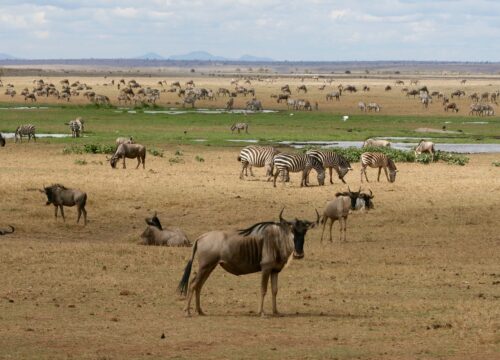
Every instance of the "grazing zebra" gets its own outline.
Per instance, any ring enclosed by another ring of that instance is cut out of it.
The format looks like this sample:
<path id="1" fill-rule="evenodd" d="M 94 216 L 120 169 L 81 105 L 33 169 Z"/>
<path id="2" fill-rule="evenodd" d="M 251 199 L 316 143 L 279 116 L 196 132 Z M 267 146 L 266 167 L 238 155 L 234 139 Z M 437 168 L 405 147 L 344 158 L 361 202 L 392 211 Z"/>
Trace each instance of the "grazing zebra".
<path id="1" fill-rule="evenodd" d="M 236 123 L 232 125 L 231 128 L 233 134 L 236 129 L 238 131 L 238 135 L 243 129 L 248 135 L 248 124 L 246 123 Z"/>
<path id="2" fill-rule="evenodd" d="M 339 179 L 345 184 L 344 176 L 348 173 L 349 170 L 352 170 L 351 166 L 349 162 L 346 158 L 341 155 L 331 151 L 309 150 L 306 154 L 315 158 L 322 164 L 324 168 L 329 168 L 330 183 L 333 184 L 332 177 L 332 167 L 336 170 Z"/>
<path id="3" fill-rule="evenodd" d="M 35 126 L 31 124 L 24 124 L 26 125 L 22 125 L 18 126 L 15 132 L 15 142 L 17 143 L 18 139 L 21 143 L 22 141 L 22 137 L 24 136 L 28 136 L 28 142 L 32 139 L 32 136 L 36 143 L 35 128 Z"/>
<path id="4" fill-rule="evenodd" d="M 382 153 L 374 152 L 366 152 L 361 155 L 361 166 L 362 164 L 361 173 L 361 184 L 363 181 L 363 173 L 368 183 L 369 181 L 366 174 L 366 167 L 379 168 L 377 181 L 381 181 L 380 180 L 381 169 L 383 168 L 386 175 L 387 179 L 391 183 L 395 181 L 397 170 L 396 166 L 392 159 L 391 159 Z M 388 174 L 387 168 L 389 168 L 389 172 Z"/>
<path id="5" fill-rule="evenodd" d="M 248 176 L 247 169 L 249 169 L 251 176 L 254 176 L 252 169 L 252 166 L 259 167 L 266 167 L 266 176 L 269 177 L 273 175 L 273 157 L 280 152 L 272 146 L 256 146 L 252 145 L 246 147 L 241 150 L 237 160 L 242 163 L 242 169 L 240 175 L 240 179 L 243 179 L 243 174 L 245 171 L 245 176 Z"/>
<path id="6" fill-rule="evenodd" d="M 325 171 L 321 162 L 315 158 L 306 154 L 279 154 L 274 157 L 274 165 L 276 168 L 273 181 L 273 186 L 276 187 L 276 180 L 279 174 L 281 174 L 283 184 L 289 177 L 289 172 L 298 172 L 302 171 L 301 187 L 304 186 L 308 186 L 307 177 L 308 169 L 314 168 L 318 175 L 318 185 L 324 185 Z"/>

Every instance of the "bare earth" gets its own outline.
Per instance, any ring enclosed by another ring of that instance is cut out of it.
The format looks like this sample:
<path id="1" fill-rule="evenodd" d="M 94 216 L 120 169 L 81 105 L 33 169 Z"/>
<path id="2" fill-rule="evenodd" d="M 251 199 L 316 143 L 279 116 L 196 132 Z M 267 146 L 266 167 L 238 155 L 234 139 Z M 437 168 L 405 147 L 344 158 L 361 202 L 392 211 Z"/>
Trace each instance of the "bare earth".
<path id="1" fill-rule="evenodd" d="M 0 237 L 0 359 L 109 359 L 140 358 L 219 359 L 223 358 L 258 359 L 392 358 L 498 359 L 500 355 L 500 238 L 498 234 L 500 215 L 500 168 L 492 166 L 498 155 L 474 155 L 467 166 L 400 164 L 396 183 L 376 182 L 376 170 L 368 169 L 376 209 L 368 213 L 356 213 L 349 216 L 347 242 L 339 243 L 338 223 L 334 227 L 334 243 L 320 242 L 321 230 L 315 229 L 306 236 L 305 259 L 292 262 L 281 274 L 278 306 L 284 317 L 260 319 L 257 315 L 260 281 L 259 274 L 237 277 L 216 269 L 204 288 L 201 302 L 208 316 L 187 318 L 183 314 L 184 301 L 174 292 L 192 248 L 145 247 L 136 244 L 145 225 L 144 218 L 156 209 L 164 225 L 180 226 L 193 240 L 206 230 L 243 228 L 260 221 L 275 220 L 284 205 L 285 217 L 314 218 L 314 208 L 321 210 L 336 191 L 346 189 L 336 180 L 333 186 L 299 188 L 299 176 L 293 173 L 291 183 L 274 188 L 263 177 L 263 169 L 256 169 L 256 178 L 239 181 L 238 148 L 182 147 L 184 163 L 168 164 L 176 149 L 166 146 L 166 158 L 147 157 L 145 170 L 135 170 L 135 161 L 127 161 L 128 169 L 112 170 L 101 155 L 61 155 L 62 145 L 24 143 L 1 148 L 0 226 L 15 225 L 16 233 Z M 75 225 L 76 209 L 66 209 L 66 223 L 54 219 L 52 206 L 45 206 L 46 196 L 32 189 L 56 182 L 88 192 L 89 225 Z M 359 164 L 353 164 L 354 172 L 346 176 L 351 189 L 359 187 Z M 87 166 L 74 164 L 75 158 L 87 160 Z M 270 299 L 266 299 L 266 309 L 270 311 Z M 204 158 L 204 162 L 195 161 L 196 155 Z"/>

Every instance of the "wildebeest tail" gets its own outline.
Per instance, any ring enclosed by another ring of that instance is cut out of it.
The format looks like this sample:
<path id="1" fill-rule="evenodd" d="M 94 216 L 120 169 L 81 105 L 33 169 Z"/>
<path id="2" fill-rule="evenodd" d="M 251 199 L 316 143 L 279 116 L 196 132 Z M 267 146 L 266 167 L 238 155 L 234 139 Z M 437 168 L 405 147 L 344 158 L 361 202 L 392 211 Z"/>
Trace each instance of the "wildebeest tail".
<path id="1" fill-rule="evenodd" d="M 321 217 L 320 223 L 323 224 L 326 222 L 327 217 L 324 215 Z"/>
<path id="2" fill-rule="evenodd" d="M 195 254 L 197 250 L 197 241 L 195 241 L 194 245 L 191 259 L 188 262 L 184 270 L 184 272 L 180 282 L 178 286 L 178 292 L 182 295 L 187 295 L 189 280 L 192 268 L 192 264 L 194 259 Z"/>

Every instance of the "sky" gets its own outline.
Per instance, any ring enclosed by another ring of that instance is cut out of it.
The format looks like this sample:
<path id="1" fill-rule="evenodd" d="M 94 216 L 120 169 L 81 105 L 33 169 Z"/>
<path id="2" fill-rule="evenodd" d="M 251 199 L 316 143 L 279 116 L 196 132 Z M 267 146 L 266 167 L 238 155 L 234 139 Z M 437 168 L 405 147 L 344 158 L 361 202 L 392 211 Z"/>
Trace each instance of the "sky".
<path id="1" fill-rule="evenodd" d="M 233 58 L 246 54 L 290 61 L 397 60 L 472 61 L 500 61 L 500 0 L 292 0 L 285 1 L 277 0 L 96 0 L 41 0 L 35 1 L 13 0 L 0 0 L 0 52 L 27 59 L 122 58 L 134 57 L 153 52 L 166 57 L 196 51 L 206 51 L 215 55 Z"/>

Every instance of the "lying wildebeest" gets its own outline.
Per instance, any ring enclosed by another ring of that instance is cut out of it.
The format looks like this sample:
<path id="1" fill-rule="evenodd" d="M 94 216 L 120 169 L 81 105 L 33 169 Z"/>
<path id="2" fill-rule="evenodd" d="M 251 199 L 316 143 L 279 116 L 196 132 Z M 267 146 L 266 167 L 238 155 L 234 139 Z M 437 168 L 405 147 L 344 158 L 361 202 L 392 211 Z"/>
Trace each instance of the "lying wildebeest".
<path id="1" fill-rule="evenodd" d="M 3 147 L 4 147 L 6 143 L 5 139 L 1 133 L 0 134 L 0 146 Z"/>
<path id="2" fill-rule="evenodd" d="M 264 316 L 263 304 L 267 289 L 269 277 L 271 277 L 272 293 L 272 304 L 273 314 L 277 315 L 276 297 L 278 289 L 278 275 L 292 256 L 299 259 L 304 257 L 304 242 L 307 231 L 317 225 L 319 221 L 319 215 L 316 210 L 318 220 L 314 222 L 296 219 L 290 222 L 282 218 L 283 209 L 279 216 L 279 222 L 264 222 L 258 223 L 246 229 L 233 231 L 213 231 L 203 234 L 195 241 L 191 258 L 187 264 L 178 288 L 182 295 L 187 293 L 190 274 L 194 257 L 198 252 L 199 271 L 190 283 L 185 312 L 190 316 L 190 306 L 193 294 L 196 293 L 196 310 L 199 315 L 204 315 L 200 305 L 200 294 L 203 285 L 218 264 L 227 271 L 237 276 L 259 272 L 262 272 L 261 289 L 261 298 L 259 310 L 259 315 Z"/>
<path id="3" fill-rule="evenodd" d="M 434 145 L 434 143 L 430 141 L 426 141 L 422 139 L 417 146 L 415 150 L 415 162 L 417 155 L 426 152 L 431 154 L 431 162 L 433 162 L 435 150 Z"/>
<path id="4" fill-rule="evenodd" d="M 122 157 L 123 161 L 123 169 L 126 169 L 125 158 L 137 158 L 138 162 L 136 168 L 137 169 L 142 162 L 144 170 L 145 168 L 145 164 L 146 150 L 145 146 L 138 144 L 131 144 L 121 143 L 117 148 L 114 154 L 111 158 L 106 158 L 110 163 L 112 168 L 116 168 L 117 163 Z"/>
<path id="5" fill-rule="evenodd" d="M 333 242 L 332 235 L 332 230 L 333 224 L 337 219 L 340 224 L 340 241 L 346 241 L 346 236 L 347 218 L 350 210 L 369 209 L 373 208 L 372 198 L 374 197 L 370 190 L 370 195 L 361 192 L 361 188 L 356 192 L 352 192 L 349 188 L 347 192 L 339 192 L 335 194 L 336 198 L 328 203 L 324 211 L 320 222 L 323 224 L 323 228 L 320 242 L 322 242 L 327 221 L 330 219 L 330 226 L 329 230 L 330 238 L 330 242 Z"/>
<path id="6" fill-rule="evenodd" d="M 191 245 L 186 235 L 182 230 L 178 228 L 164 229 L 161 224 L 155 211 L 153 217 L 144 219 L 148 225 L 147 227 L 141 235 L 142 240 L 139 244 L 147 245 L 170 246 L 191 246 Z"/>
<path id="7" fill-rule="evenodd" d="M 57 220 L 58 207 L 65 222 L 65 217 L 64 213 L 63 206 L 77 206 L 78 215 L 77 220 L 78 224 L 80 219 L 82 212 L 84 216 L 84 225 L 88 224 L 87 223 L 87 213 L 85 209 L 85 205 L 87 200 L 87 195 L 86 193 L 76 189 L 69 189 L 60 184 L 54 184 L 45 188 L 39 191 L 46 194 L 47 198 L 46 206 L 52 204 L 55 206 L 55 216 Z"/>
<path id="8" fill-rule="evenodd" d="M 121 144 L 134 144 L 134 141 L 132 136 L 128 137 L 130 138 L 124 137 L 118 137 L 116 140 L 116 145 L 119 146 Z"/>
<path id="9" fill-rule="evenodd" d="M 389 141 L 381 139 L 377 139 L 369 138 L 364 141 L 362 146 L 363 148 L 368 147 L 390 147 L 391 145 Z"/>
<path id="10" fill-rule="evenodd" d="M 0 235 L 4 235 L 13 233 L 15 230 L 14 226 L 8 225 L 11 229 L 10 231 L 6 229 L 0 229 Z"/>

